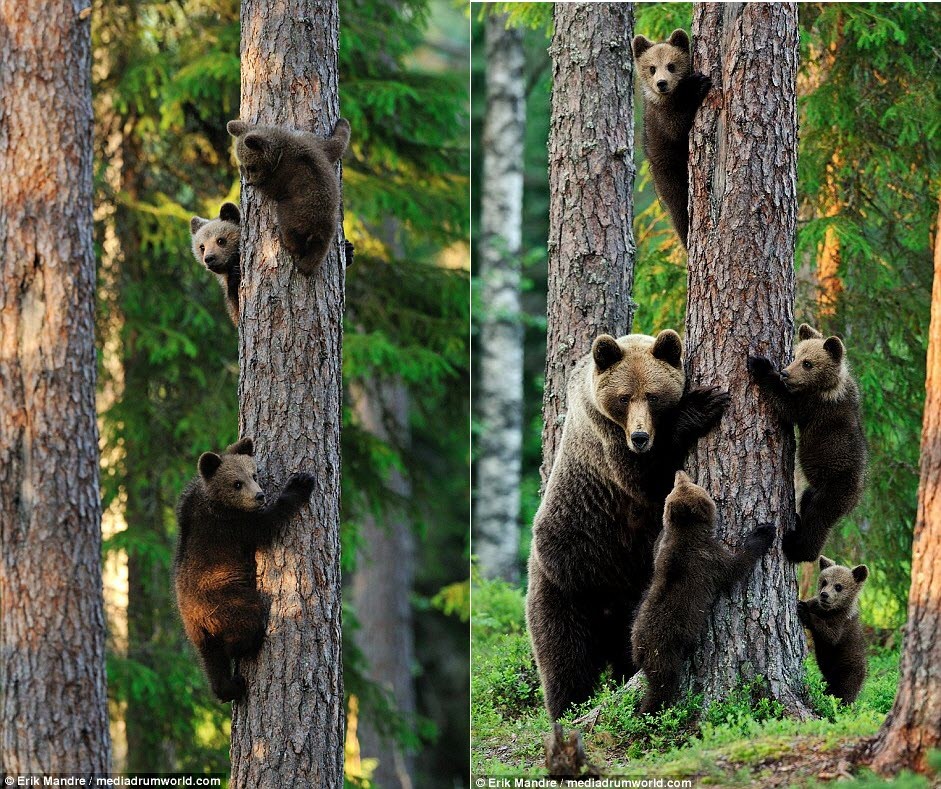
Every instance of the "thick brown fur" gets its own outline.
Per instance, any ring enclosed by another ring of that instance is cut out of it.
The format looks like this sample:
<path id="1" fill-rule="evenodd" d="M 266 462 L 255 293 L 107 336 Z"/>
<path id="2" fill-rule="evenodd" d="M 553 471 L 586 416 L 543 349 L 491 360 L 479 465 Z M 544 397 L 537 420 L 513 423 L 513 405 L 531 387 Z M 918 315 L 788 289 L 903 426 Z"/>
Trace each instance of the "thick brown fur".
<path id="1" fill-rule="evenodd" d="M 689 223 L 688 204 L 688 179 L 689 135 L 695 115 L 712 86 L 710 78 L 692 70 L 689 36 L 681 29 L 676 29 L 666 42 L 654 43 L 639 34 L 634 38 L 632 48 L 644 95 L 644 117 L 643 144 L 658 195 L 665 204 L 677 233 L 686 248 Z"/>
<path id="2" fill-rule="evenodd" d="M 527 601 L 527 621 L 549 714 L 555 721 L 570 704 L 587 700 L 607 664 L 620 680 L 634 674 L 630 643 L 631 618 L 651 575 L 652 546 L 662 526 L 663 502 L 692 444 L 717 424 L 728 403 L 728 395 L 714 386 L 685 390 L 681 339 L 669 329 L 656 336 L 628 335 L 618 339 L 602 334 L 570 374 L 567 390 L 567 412 L 561 441 L 534 524 Z"/>
<path id="3" fill-rule="evenodd" d="M 779 372 L 766 357 L 750 356 L 748 362 L 751 375 L 784 423 L 797 426 L 799 431 L 798 459 L 808 485 L 799 500 L 797 529 L 784 535 L 783 546 L 785 555 L 791 563 L 815 561 L 823 549 L 832 526 L 855 507 L 862 493 L 867 455 L 861 416 L 858 386 L 850 373 L 842 340 L 834 336 L 825 339 L 821 333 L 804 323 L 799 329 L 794 361 Z"/>
<path id="4" fill-rule="evenodd" d="M 350 124 L 341 117 L 330 138 L 322 139 L 308 132 L 278 127 L 256 126 L 237 120 L 230 121 L 227 126 L 229 133 L 237 139 L 237 153 L 244 182 L 276 202 L 276 213 L 282 243 L 292 256 L 299 271 L 310 275 L 320 266 L 338 235 L 338 217 L 341 195 L 336 165 L 346 150 L 350 137 Z"/>
<path id="5" fill-rule="evenodd" d="M 825 556 L 820 556 L 819 561 L 818 595 L 810 600 L 798 602 L 798 618 L 812 635 L 816 660 L 826 683 L 826 692 L 849 705 L 857 698 L 865 680 L 867 669 L 866 643 L 859 617 L 858 596 L 868 576 L 868 569 L 864 564 L 851 568 L 836 564 Z"/>
<path id="6" fill-rule="evenodd" d="M 233 323 L 237 326 L 239 322 L 240 248 L 240 213 L 237 205 L 227 202 L 222 205 L 218 219 L 206 219 L 196 216 L 192 217 L 190 224 L 192 247 L 196 260 L 217 276 L 225 294 L 228 310 Z"/>
<path id="7" fill-rule="evenodd" d="M 675 485 L 665 502 L 662 532 L 656 548 L 652 581 L 637 612 L 632 631 L 633 659 L 648 679 L 648 690 L 638 710 L 642 714 L 656 712 L 675 701 L 679 692 L 684 663 L 692 653 L 718 596 L 727 593 L 737 584 L 746 579 L 774 541 L 775 529 L 768 525 L 758 527 L 746 537 L 743 548 L 733 553 L 714 537 L 715 505 L 704 489 L 694 484 L 684 472 L 677 471 Z"/>
<path id="8" fill-rule="evenodd" d="M 190 482 L 181 495 L 177 510 L 179 533 L 174 566 L 176 596 L 186 634 L 199 653 L 214 694 L 222 701 L 238 699 L 245 693 L 244 679 L 231 671 L 231 660 L 256 655 L 263 643 L 269 605 L 256 586 L 255 550 L 272 544 L 281 527 L 309 501 L 315 480 L 310 474 L 293 474 L 276 501 L 269 505 L 257 482 L 252 438 L 243 438 L 220 454 L 208 452 L 200 456 L 198 463 L 199 475 Z"/>

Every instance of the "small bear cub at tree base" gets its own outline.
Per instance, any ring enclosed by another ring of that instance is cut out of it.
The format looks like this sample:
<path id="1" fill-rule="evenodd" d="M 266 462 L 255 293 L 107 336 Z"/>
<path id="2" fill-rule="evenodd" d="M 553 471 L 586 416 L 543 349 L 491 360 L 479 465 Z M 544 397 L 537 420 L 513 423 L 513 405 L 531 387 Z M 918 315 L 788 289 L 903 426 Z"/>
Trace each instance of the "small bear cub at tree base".
<path id="1" fill-rule="evenodd" d="M 298 270 L 309 275 L 319 267 L 338 235 L 338 218 L 341 195 L 336 165 L 346 150 L 350 139 L 350 126 L 347 120 L 340 118 L 330 138 L 322 139 L 308 132 L 277 127 L 253 126 L 237 119 L 227 123 L 228 132 L 238 140 L 236 150 L 242 176 L 245 182 L 276 202 L 276 214 L 282 243 L 295 260 Z"/>
<path id="2" fill-rule="evenodd" d="M 666 205 L 675 229 L 683 244 L 687 248 L 689 220 L 688 209 L 688 178 L 689 136 L 695 114 L 712 86 L 710 78 L 692 70 L 689 38 L 684 30 L 677 28 L 666 42 L 654 43 L 641 35 L 634 37 L 632 47 L 644 95 L 644 118 L 643 143 L 657 193 Z"/>
<path id="3" fill-rule="evenodd" d="M 797 610 L 800 621 L 810 632 L 813 638 L 815 658 L 826 683 L 826 692 L 849 705 L 856 699 L 863 685 L 867 672 L 866 644 L 859 616 L 858 596 L 868 576 L 868 569 L 864 564 L 851 568 L 836 564 L 822 555 L 819 559 L 820 575 L 818 580 L 819 594 L 810 600 L 798 602 Z"/>
<path id="4" fill-rule="evenodd" d="M 192 247 L 195 259 L 216 275 L 225 293 L 227 305 L 233 323 L 238 327 L 239 321 L 239 298 L 238 294 L 241 276 L 240 267 L 240 209 L 233 203 L 227 202 L 222 205 L 218 219 L 205 219 L 194 215 L 190 222 Z"/>
<path id="5" fill-rule="evenodd" d="M 634 662 L 643 670 L 648 682 L 648 691 L 638 710 L 639 714 L 654 713 L 676 700 L 679 690 L 684 661 L 689 658 L 707 621 L 716 598 L 730 591 L 737 583 L 746 579 L 773 542 L 775 531 L 772 525 L 759 526 L 747 536 L 742 549 L 733 553 L 714 537 L 715 504 L 703 488 L 693 483 L 682 470 L 675 474 L 675 487 L 665 501 L 662 532 L 656 546 L 652 580 L 635 617 L 631 639 Z"/>
<path id="6" fill-rule="evenodd" d="M 862 493 L 867 454 L 860 410 L 859 389 L 849 370 L 843 342 L 836 335 L 827 338 L 807 324 L 802 324 L 799 329 L 794 361 L 779 372 L 769 360 L 761 356 L 749 356 L 748 365 L 752 376 L 783 422 L 799 427 L 798 459 L 808 485 L 799 500 L 797 529 L 784 535 L 783 546 L 785 557 L 792 563 L 814 561 L 821 552 L 833 525 L 855 507 Z"/>
<path id="7" fill-rule="evenodd" d="M 255 552 L 257 548 L 270 546 L 283 525 L 308 502 L 314 486 L 314 476 L 302 473 L 293 474 L 275 502 L 268 506 L 264 493 L 258 485 L 251 438 L 243 438 L 220 454 L 208 452 L 201 455 L 198 462 L 199 474 L 184 489 L 177 507 L 179 534 L 174 564 L 174 577 L 177 602 L 187 636 L 199 652 L 213 692 L 222 701 L 236 700 L 244 696 L 245 684 L 242 677 L 231 673 L 231 660 L 258 654 L 264 640 L 269 604 L 256 587 Z"/>

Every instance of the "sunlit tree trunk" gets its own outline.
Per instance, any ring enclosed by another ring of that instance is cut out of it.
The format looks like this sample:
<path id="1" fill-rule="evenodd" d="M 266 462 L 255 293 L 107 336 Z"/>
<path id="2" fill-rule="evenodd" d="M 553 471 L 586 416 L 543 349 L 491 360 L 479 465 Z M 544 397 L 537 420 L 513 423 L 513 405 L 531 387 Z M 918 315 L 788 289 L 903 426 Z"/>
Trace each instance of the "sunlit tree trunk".
<path id="1" fill-rule="evenodd" d="M 273 599 L 265 644 L 258 658 L 240 666 L 248 684 L 248 698 L 234 705 L 232 725 L 232 786 L 237 787 L 342 787 L 343 780 L 344 702 L 342 680 L 339 539 L 341 364 L 344 262 L 338 248 L 343 229 L 337 224 L 337 242 L 321 267 L 310 277 L 301 274 L 278 242 L 273 202 L 242 186 L 242 303 L 239 349 L 240 434 L 254 436 L 262 486 L 274 493 L 294 471 L 308 471 L 318 478 L 309 506 L 293 519 L 273 549 L 258 554 L 259 587 Z M 245 121 L 307 129 L 326 137 L 339 118 L 337 53 L 339 24 L 336 0 L 295 0 L 275 5 L 257 0 L 241 0 L 241 118 Z"/>
<path id="2" fill-rule="evenodd" d="M 928 768 L 928 753 L 941 747 L 941 675 L 937 672 L 941 662 L 941 202 L 937 224 L 935 232 L 934 273 L 921 450 L 921 475 L 914 537 L 908 612 L 900 680 L 894 704 L 871 750 L 872 766 L 879 773 L 894 773 L 906 768 L 924 773 Z"/>
<path id="3" fill-rule="evenodd" d="M 550 205 L 548 251 L 548 302 L 547 353 L 543 410 L 542 458 L 541 476 L 545 484 L 561 437 L 566 406 L 565 392 L 568 376 L 575 363 L 590 350 L 592 341 L 599 333 L 628 334 L 633 320 L 632 288 L 635 246 L 632 234 L 634 169 L 632 40 L 634 23 L 633 3 L 556 3 L 554 13 L 555 29 L 550 49 L 553 65 L 549 150 Z"/>
<path id="4" fill-rule="evenodd" d="M 351 590 L 354 607 L 360 626 L 355 639 L 367 663 L 368 678 L 390 693 L 398 711 L 407 718 L 414 718 L 416 704 L 413 673 L 414 657 L 414 639 L 411 600 L 414 572 L 414 538 L 404 505 L 411 492 L 408 481 L 400 471 L 393 470 L 387 483 L 389 493 L 381 516 L 367 514 L 359 524 L 360 551 Z M 360 423 L 365 430 L 384 441 L 407 442 L 409 394 L 402 384 L 378 382 L 361 388 L 350 394 Z M 376 758 L 379 762 L 372 779 L 383 789 L 412 789 L 415 758 L 387 736 L 382 736 L 376 721 L 364 714 L 359 717 L 359 738 L 362 758 Z"/>
<path id="5" fill-rule="evenodd" d="M 475 550 L 483 576 L 514 581 L 519 578 L 519 525 L 521 449 L 522 445 L 523 333 L 520 318 L 520 255 L 522 220 L 525 87 L 522 30 L 507 27 L 506 15 L 491 14 L 486 19 L 487 105 L 483 135 L 483 189 L 481 201 L 481 232 L 478 276 L 481 282 L 480 359 L 476 398 L 482 428 L 477 441 L 473 529 Z"/>
<path id="6" fill-rule="evenodd" d="M 779 539 L 748 582 L 718 602 L 693 661 L 694 678 L 708 701 L 724 697 L 738 683 L 760 674 L 766 679 L 769 693 L 795 715 L 807 714 L 803 679 L 804 635 L 796 615 L 795 571 L 783 558 L 779 540 L 794 520 L 793 439 L 749 381 L 746 363 L 749 352 L 763 354 L 780 364 L 790 353 L 793 330 L 797 131 L 795 88 L 798 52 L 797 9 L 794 3 L 705 4 L 696 5 L 693 28 L 695 68 L 712 77 L 714 87 L 698 114 L 691 135 L 691 221 L 686 329 L 687 370 L 692 386 L 716 382 L 731 393 L 731 404 L 719 427 L 699 443 L 688 464 L 692 477 L 715 497 L 718 512 L 717 535 L 729 544 L 740 546 L 746 534 L 760 524 L 775 524 Z"/>
<path id="7" fill-rule="evenodd" d="M 93 329 L 95 276 L 92 211 L 92 122 L 89 21 L 80 3 L 55 1 L 45 3 L 2 1 L 0 5 L 0 307 L 0 629 L 0 772 L 107 772 L 111 766 L 106 692 L 97 429 L 95 411 L 96 360 Z"/>

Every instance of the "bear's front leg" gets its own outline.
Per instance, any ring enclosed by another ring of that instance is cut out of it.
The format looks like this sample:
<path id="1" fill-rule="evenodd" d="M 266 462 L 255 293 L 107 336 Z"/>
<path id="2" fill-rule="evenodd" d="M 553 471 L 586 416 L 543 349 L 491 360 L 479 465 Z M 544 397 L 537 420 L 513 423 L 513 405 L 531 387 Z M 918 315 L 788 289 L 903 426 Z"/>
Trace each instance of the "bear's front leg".
<path id="1" fill-rule="evenodd" d="M 684 394 L 676 408 L 673 436 L 674 447 L 680 455 L 680 464 L 696 441 L 710 432 L 719 422 L 730 402 L 730 394 L 714 385 L 691 389 Z"/>
<path id="2" fill-rule="evenodd" d="M 747 364 L 750 375 L 769 402 L 781 420 L 789 424 L 794 424 L 797 419 L 796 406 L 793 396 L 787 389 L 778 371 L 770 360 L 763 356 L 748 356 Z"/>

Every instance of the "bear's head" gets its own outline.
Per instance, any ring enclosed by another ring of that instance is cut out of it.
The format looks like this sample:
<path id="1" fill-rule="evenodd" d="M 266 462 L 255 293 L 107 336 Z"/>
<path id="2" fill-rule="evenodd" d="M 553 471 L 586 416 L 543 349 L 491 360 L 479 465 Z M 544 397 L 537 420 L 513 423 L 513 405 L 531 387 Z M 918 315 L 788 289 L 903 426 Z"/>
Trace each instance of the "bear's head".
<path id="1" fill-rule="evenodd" d="M 670 95 L 682 79 L 691 73 L 690 40 L 685 31 L 677 28 L 666 42 L 655 43 L 640 34 L 633 39 L 632 46 L 638 74 L 641 80 L 646 98 L 653 103 L 659 102 L 662 97 Z"/>
<path id="2" fill-rule="evenodd" d="M 197 260 L 213 273 L 222 274 L 229 272 L 233 266 L 239 264 L 240 222 L 240 213 L 237 205 L 227 202 L 222 205 L 218 219 L 206 219 L 196 216 L 191 218 L 191 236 L 193 253 Z"/>
<path id="3" fill-rule="evenodd" d="M 228 508 L 246 511 L 256 511 L 265 506 L 265 495 L 257 481 L 256 467 L 253 457 L 253 438 L 243 438 L 220 454 L 209 452 L 203 453 L 198 460 L 198 468 L 201 479 L 210 501 Z"/>
<path id="4" fill-rule="evenodd" d="M 234 120 L 227 123 L 227 130 L 236 140 L 236 151 L 241 175 L 248 185 L 258 186 L 266 182 L 275 172 L 284 154 L 284 137 L 279 131 L 268 127 L 254 126 L 242 121 Z"/>
<path id="5" fill-rule="evenodd" d="M 799 341 L 795 351 L 795 359 L 781 371 L 781 379 L 788 390 L 796 394 L 806 393 L 819 395 L 827 399 L 836 400 L 842 396 L 848 375 L 844 346 L 841 340 L 835 336 L 824 338 L 820 332 L 806 324 L 799 326 L 798 337 Z"/>
<path id="6" fill-rule="evenodd" d="M 592 390 L 595 405 L 602 414 L 624 430 L 628 447 L 633 453 L 646 453 L 654 447 L 657 436 L 657 428 L 663 414 L 676 405 L 682 397 L 685 385 L 685 376 L 682 360 L 682 343 L 678 334 L 671 330 L 663 330 L 655 337 L 643 335 L 629 335 L 616 339 L 609 335 L 598 335 L 592 346 L 593 367 Z"/>
<path id="7" fill-rule="evenodd" d="M 674 487 L 665 500 L 664 517 L 664 525 L 679 530 L 711 533 L 716 511 L 715 504 L 705 489 L 695 484 L 684 471 L 676 471 Z"/>
<path id="8" fill-rule="evenodd" d="M 818 600 L 820 607 L 825 610 L 844 611 L 853 607 L 864 584 L 868 577 L 868 569 L 866 565 L 861 565 L 851 568 L 839 565 L 826 557 L 821 555 L 819 559 L 820 574 L 818 580 Z"/>

